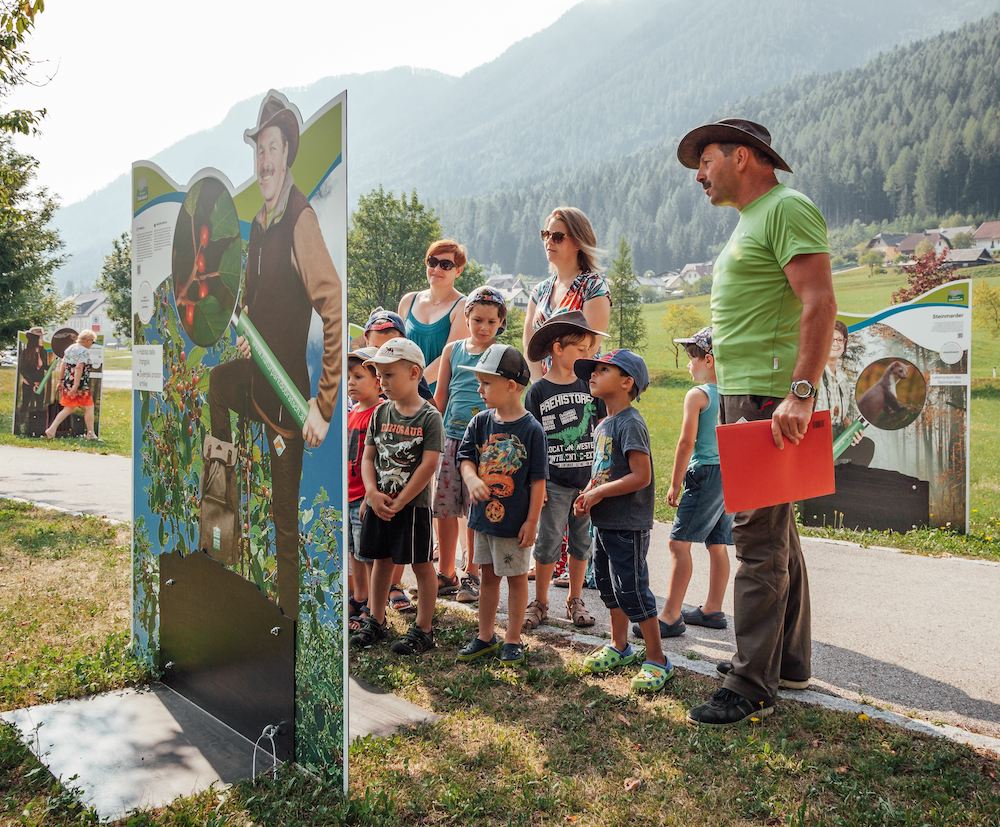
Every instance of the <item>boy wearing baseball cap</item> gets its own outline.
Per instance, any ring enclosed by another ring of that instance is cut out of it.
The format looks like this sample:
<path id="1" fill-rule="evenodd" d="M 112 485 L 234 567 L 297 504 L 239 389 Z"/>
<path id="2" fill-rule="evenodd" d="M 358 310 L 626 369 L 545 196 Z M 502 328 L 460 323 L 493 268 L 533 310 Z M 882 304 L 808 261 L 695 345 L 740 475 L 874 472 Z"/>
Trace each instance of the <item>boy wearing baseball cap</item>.
<path id="1" fill-rule="evenodd" d="M 386 342 L 394 338 L 401 337 L 406 338 L 405 323 L 398 313 L 377 306 L 370 314 L 364 326 L 364 338 L 366 346 L 378 348 Z M 434 396 L 424 376 L 421 374 L 418 391 L 421 398 L 432 401 Z"/>
<path id="2" fill-rule="evenodd" d="M 458 661 L 467 662 L 498 655 L 503 665 L 518 665 L 526 659 L 520 635 L 528 599 L 528 572 L 544 497 L 547 473 L 546 440 L 540 424 L 523 406 L 521 396 L 529 381 L 529 368 L 521 353 L 513 347 L 492 343 L 474 366 L 460 366 L 459 370 L 474 371 L 479 383 L 479 392 L 487 409 L 476 414 L 470 421 L 455 456 L 472 501 L 468 525 L 474 532 L 473 561 L 480 566 L 479 634 L 458 652 Z M 508 582 L 508 624 L 502 647 L 495 634 L 495 620 L 499 602 L 500 580 L 505 576 Z"/>
<path id="3" fill-rule="evenodd" d="M 705 327 L 689 337 L 672 340 L 685 347 L 689 357 L 688 369 L 697 385 L 689 390 L 685 397 L 681 430 L 676 448 L 671 483 L 667 496 L 668 504 L 678 509 L 671 531 L 669 545 L 673 561 L 669 591 L 659 622 L 661 636 L 672 637 L 684 633 L 687 624 L 718 629 L 726 628 L 727 622 L 721 606 L 729 579 L 729 562 L 727 545 L 732 543 L 733 517 L 725 513 L 717 441 L 715 429 L 719 422 L 719 402 L 712 342 L 712 327 Z M 704 542 L 708 550 L 710 571 L 708 597 L 703 605 L 684 611 L 682 605 L 691 576 L 692 564 L 690 551 L 692 542 Z"/>
<path id="4" fill-rule="evenodd" d="M 369 616 L 362 621 L 361 628 L 350 637 L 351 647 L 368 647 L 388 638 L 385 611 L 395 565 L 411 565 L 418 584 L 418 607 L 416 620 L 405 637 L 393 642 L 391 649 L 398 654 L 415 655 L 434 648 L 432 624 L 436 595 L 431 512 L 431 484 L 443 445 L 443 427 L 440 414 L 430 403 L 420 397 L 417 389 L 425 360 L 418 345 L 399 336 L 384 343 L 364 365 L 375 365 L 385 402 L 374 410 L 366 436 L 362 467 L 366 498 L 359 543 L 362 555 L 373 560 L 370 590 Z"/>
<path id="5" fill-rule="evenodd" d="M 588 381 L 591 395 L 604 401 L 609 415 L 595 429 L 592 480 L 573 505 L 577 515 L 589 514 L 595 529 L 595 577 L 602 600 L 610 610 L 612 643 L 599 648 L 585 658 L 584 667 L 593 673 L 602 673 L 640 662 L 642 666 L 630 684 L 635 692 L 661 691 L 674 672 L 662 651 L 655 599 L 650 589 L 646 559 L 653 519 L 654 479 L 649 434 L 643 418 L 631 403 L 649 386 L 648 371 L 642 358 L 625 348 L 609 352 L 598 359 L 579 359 L 573 367 L 578 377 Z M 632 646 L 628 641 L 629 620 L 638 624 L 646 646 Z"/>

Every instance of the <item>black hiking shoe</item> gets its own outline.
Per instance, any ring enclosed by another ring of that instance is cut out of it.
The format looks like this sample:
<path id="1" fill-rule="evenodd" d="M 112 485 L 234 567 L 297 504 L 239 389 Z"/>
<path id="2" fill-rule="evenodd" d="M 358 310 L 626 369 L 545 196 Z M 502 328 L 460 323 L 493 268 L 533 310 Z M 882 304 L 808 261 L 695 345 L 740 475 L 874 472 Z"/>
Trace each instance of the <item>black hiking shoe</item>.
<path id="1" fill-rule="evenodd" d="M 506 666 L 516 666 L 525 662 L 525 645 L 518 643 L 504 643 L 501 649 L 499 659 L 500 664 Z"/>
<path id="2" fill-rule="evenodd" d="M 756 703 L 724 687 L 714 693 L 709 701 L 690 710 L 687 716 L 687 721 L 694 724 L 712 727 L 727 727 L 749 719 L 761 719 L 774 711 L 773 701 L 763 701 Z"/>
<path id="3" fill-rule="evenodd" d="M 490 641 L 483 641 L 477 636 L 459 650 L 456 660 L 460 662 L 472 662 L 481 658 L 492 657 L 496 656 L 500 651 L 501 645 L 495 634 Z"/>
<path id="4" fill-rule="evenodd" d="M 803 680 L 781 677 L 779 677 L 779 688 L 789 690 L 803 690 L 807 689 L 810 683 L 809 677 Z M 718 662 L 716 668 L 719 673 L 724 676 L 728 674 L 732 669 L 732 665 L 730 661 Z"/>
<path id="5" fill-rule="evenodd" d="M 350 635 L 349 644 L 351 648 L 368 648 L 387 639 L 389 636 L 388 626 L 386 621 L 380 624 L 374 620 L 370 615 L 362 619 L 360 629 Z"/>
<path id="6" fill-rule="evenodd" d="M 404 637 L 396 640 L 390 647 L 393 652 L 400 655 L 415 655 L 424 653 L 435 648 L 433 632 L 429 633 L 423 631 L 418 626 L 412 625 Z"/>

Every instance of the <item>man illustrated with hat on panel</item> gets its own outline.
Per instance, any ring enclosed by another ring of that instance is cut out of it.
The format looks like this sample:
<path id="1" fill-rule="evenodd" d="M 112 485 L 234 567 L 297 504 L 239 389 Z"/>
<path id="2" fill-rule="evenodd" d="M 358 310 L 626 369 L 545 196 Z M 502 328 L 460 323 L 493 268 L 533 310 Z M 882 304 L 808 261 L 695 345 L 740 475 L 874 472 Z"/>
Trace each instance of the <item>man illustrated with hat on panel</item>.
<path id="1" fill-rule="evenodd" d="M 209 399 L 212 437 L 231 444 L 230 409 L 264 424 L 269 448 L 272 480 L 272 514 L 276 537 L 278 600 L 286 616 L 297 618 L 299 600 L 298 505 L 304 446 L 317 447 L 324 441 L 333 414 L 341 373 L 342 285 L 321 232 L 319 221 L 306 196 L 296 186 L 290 169 L 298 151 L 300 135 L 299 118 L 281 94 L 270 92 L 262 103 L 256 127 L 245 132 L 244 139 L 254 148 L 256 178 L 264 203 L 252 222 L 248 245 L 245 286 L 242 307 L 308 404 L 307 417 L 301 429 L 251 357 L 249 343 L 241 336 L 235 341 L 242 358 L 215 366 L 210 373 Z M 323 323 L 322 366 L 316 395 L 312 397 L 307 361 L 308 334 L 314 309 Z"/>
<path id="2" fill-rule="evenodd" d="M 723 423 L 771 419 L 774 442 L 780 449 L 785 438 L 795 445 L 804 437 L 813 412 L 816 388 L 827 358 L 836 314 L 826 223 L 809 198 L 779 182 L 774 170 L 792 171 L 771 145 L 771 134 L 761 125 L 742 119 L 727 119 L 693 129 L 681 141 L 676 152 L 682 165 L 697 171 L 696 179 L 714 206 L 732 206 L 740 212 L 738 224 L 714 264 L 711 302 L 713 342 Z M 806 688 L 811 674 L 810 606 L 807 576 L 791 503 L 736 514 L 733 531 L 739 565 L 734 582 L 736 652 L 731 662 L 718 664 L 725 682 L 709 701 L 690 710 L 688 719 L 697 724 L 723 726 L 772 712 L 778 688 Z M 760 484 L 768 485 L 765 471 Z"/>
<path id="3" fill-rule="evenodd" d="M 26 342 L 18 354 L 18 367 L 17 410 L 14 423 L 14 432 L 37 437 L 42 436 L 48 423 L 44 419 L 45 395 L 37 392 L 49 364 L 50 355 L 46 350 L 44 344 L 44 329 L 36 325 L 26 332 Z"/>

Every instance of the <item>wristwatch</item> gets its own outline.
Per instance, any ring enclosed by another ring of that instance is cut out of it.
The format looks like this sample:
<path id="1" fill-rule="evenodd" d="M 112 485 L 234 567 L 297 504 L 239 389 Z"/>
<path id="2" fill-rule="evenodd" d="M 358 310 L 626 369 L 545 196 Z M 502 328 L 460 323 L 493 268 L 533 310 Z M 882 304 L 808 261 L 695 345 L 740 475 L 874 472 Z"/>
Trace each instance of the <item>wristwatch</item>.
<path id="1" fill-rule="evenodd" d="M 817 388 L 808 379 L 799 379 L 792 382 L 790 388 L 790 393 L 800 400 L 806 400 L 817 396 Z"/>

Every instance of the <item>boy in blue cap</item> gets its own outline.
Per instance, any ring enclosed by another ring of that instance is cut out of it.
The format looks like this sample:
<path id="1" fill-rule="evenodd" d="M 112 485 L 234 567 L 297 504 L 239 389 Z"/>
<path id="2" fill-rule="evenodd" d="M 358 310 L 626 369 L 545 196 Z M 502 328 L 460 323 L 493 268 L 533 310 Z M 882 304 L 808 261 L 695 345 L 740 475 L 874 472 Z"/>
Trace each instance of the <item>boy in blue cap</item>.
<path id="1" fill-rule="evenodd" d="M 608 415 L 594 431 L 594 457 L 591 482 L 573 505 L 577 514 L 589 514 L 595 530 L 594 572 L 602 601 L 610 609 L 612 642 L 592 652 L 584 661 L 585 668 L 592 673 L 602 673 L 641 662 L 640 670 L 631 681 L 634 692 L 659 692 L 673 676 L 672 666 L 662 651 L 655 599 L 650 589 L 646 560 L 653 520 L 654 478 L 648 429 L 640 413 L 631 405 L 649 385 L 648 371 L 642 358 L 625 348 L 609 352 L 598 359 L 577 359 L 573 371 L 588 383 L 592 397 L 604 400 Z M 629 621 L 638 624 L 646 646 L 632 646 L 628 641 Z"/>

